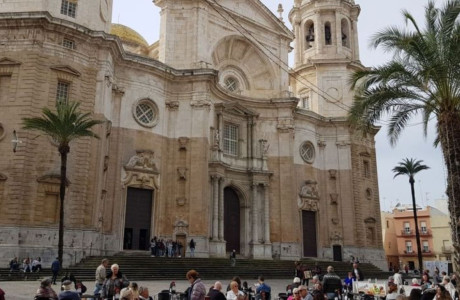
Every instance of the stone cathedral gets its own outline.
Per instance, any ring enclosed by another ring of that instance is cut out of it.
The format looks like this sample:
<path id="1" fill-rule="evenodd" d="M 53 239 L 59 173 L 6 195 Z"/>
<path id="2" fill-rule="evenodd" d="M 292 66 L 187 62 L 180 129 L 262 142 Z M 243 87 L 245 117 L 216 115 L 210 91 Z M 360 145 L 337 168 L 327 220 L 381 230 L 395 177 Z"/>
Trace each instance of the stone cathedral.
<path id="1" fill-rule="evenodd" d="M 133 29 L 111 22 L 113 0 L 4 0 L 0 5 L 0 179 L 0 260 L 5 263 L 15 256 L 41 256 L 47 266 L 57 254 L 60 156 L 52 139 L 22 128 L 22 117 L 39 116 L 43 107 L 53 107 L 57 101 L 78 101 L 82 110 L 105 122 L 94 128 L 100 139 L 80 139 L 72 142 L 69 156 L 65 214 L 64 260 L 67 265 L 89 255 L 109 255 L 123 251 L 146 250 L 152 237 L 177 240 L 186 246 L 192 238 L 196 243 L 196 257 L 226 257 L 234 248 L 241 258 L 294 260 L 305 257 L 334 260 L 349 260 L 351 255 L 384 267 L 374 136 L 378 129 L 366 135 L 353 131 L 347 120 L 347 112 L 354 99 L 348 83 L 349 74 L 364 67 L 359 60 L 357 24 L 360 8 L 353 0 L 296 0 L 288 15 L 292 30 L 284 24 L 281 5 L 276 16 L 260 0 L 155 0 L 153 4 L 161 9 L 158 41 L 150 45 Z M 288 56 L 291 51 L 294 62 L 288 67 Z M 13 136 L 19 140 L 13 153 Z"/>

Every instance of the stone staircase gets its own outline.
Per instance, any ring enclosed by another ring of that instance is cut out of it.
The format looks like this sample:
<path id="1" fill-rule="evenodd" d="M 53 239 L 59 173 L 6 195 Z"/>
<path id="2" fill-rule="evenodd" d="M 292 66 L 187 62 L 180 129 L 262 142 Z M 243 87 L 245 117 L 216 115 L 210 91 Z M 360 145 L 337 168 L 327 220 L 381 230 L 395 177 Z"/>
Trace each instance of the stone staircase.
<path id="1" fill-rule="evenodd" d="M 202 279 L 208 280 L 215 279 L 230 279 L 234 276 L 239 276 L 246 279 L 256 279 L 258 275 L 262 274 L 267 278 L 272 278 L 285 279 L 294 277 L 294 261 L 238 259 L 235 267 L 230 267 L 230 263 L 229 259 L 217 258 L 176 258 L 152 257 L 146 252 L 138 252 L 128 255 L 124 253 L 107 258 L 113 263 L 119 264 L 121 272 L 126 275 L 128 279 L 137 281 L 144 280 L 184 280 L 186 272 L 191 269 L 197 270 L 200 274 Z M 103 257 L 94 256 L 83 259 L 80 263 L 61 271 L 61 276 L 68 272 L 73 274 L 77 279 L 85 281 L 90 281 L 94 280 L 95 270 L 100 263 Z M 329 265 L 334 266 L 336 272 L 340 277 L 344 278 L 351 269 L 351 265 L 347 262 L 336 262 L 308 259 L 303 259 L 302 262 L 308 266 L 313 267 L 317 261 L 324 274 Z M 38 273 L 17 273 L 10 274 L 8 269 L 0 269 L 0 280 L 36 280 L 40 277 L 52 276 L 50 269 L 45 269 Z M 366 278 L 374 278 L 385 279 L 392 274 L 383 271 L 369 263 L 362 263 L 360 266 Z"/>

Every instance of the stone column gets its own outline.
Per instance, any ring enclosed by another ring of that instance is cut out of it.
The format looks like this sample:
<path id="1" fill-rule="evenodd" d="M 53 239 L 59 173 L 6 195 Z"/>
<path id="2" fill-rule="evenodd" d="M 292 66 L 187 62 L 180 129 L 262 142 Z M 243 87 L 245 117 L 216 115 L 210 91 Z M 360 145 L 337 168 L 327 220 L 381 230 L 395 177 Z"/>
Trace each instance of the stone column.
<path id="1" fill-rule="evenodd" d="M 224 178 L 220 177 L 218 180 L 218 202 L 219 207 L 218 212 L 219 212 L 218 221 L 218 237 L 220 241 L 224 240 L 224 189 Z"/>
<path id="2" fill-rule="evenodd" d="M 211 177 L 213 189 L 212 187 L 213 201 L 213 209 L 212 230 L 212 238 L 213 240 L 217 240 L 218 236 L 218 214 L 219 210 L 218 203 L 219 205 L 218 192 L 218 177 L 216 176 L 212 176 L 213 177 Z"/>
<path id="3" fill-rule="evenodd" d="M 295 58 L 296 63 L 295 66 L 301 65 L 302 63 L 303 52 L 305 47 L 304 44 L 305 35 L 304 34 L 302 29 L 301 31 L 301 22 L 296 20 L 294 30 L 295 30 L 295 34 L 296 44 L 295 42 L 296 48 L 296 53 L 295 51 L 296 59 Z"/>
<path id="4" fill-rule="evenodd" d="M 271 242 L 270 241 L 270 219 L 269 192 L 268 190 L 269 186 L 268 184 L 264 184 L 264 240 L 266 244 Z"/>
<path id="5" fill-rule="evenodd" d="M 257 232 L 258 226 L 258 214 L 257 209 L 258 211 L 257 198 L 257 192 L 258 184 L 254 183 L 252 185 L 252 234 L 252 238 L 253 244 L 258 243 L 258 230 Z"/>

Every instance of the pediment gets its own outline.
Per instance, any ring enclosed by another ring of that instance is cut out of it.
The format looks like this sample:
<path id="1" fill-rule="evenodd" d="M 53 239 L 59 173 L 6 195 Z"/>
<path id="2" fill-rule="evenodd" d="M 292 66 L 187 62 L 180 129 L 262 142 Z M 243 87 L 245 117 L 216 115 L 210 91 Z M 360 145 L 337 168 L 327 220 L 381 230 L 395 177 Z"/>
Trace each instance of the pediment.
<path id="1" fill-rule="evenodd" d="M 75 69 L 69 66 L 65 65 L 58 65 L 60 66 L 55 66 L 51 67 L 52 70 L 68 74 L 78 77 L 81 76 L 81 73 Z"/>
<path id="2" fill-rule="evenodd" d="M 235 102 L 236 103 L 225 103 L 217 104 L 216 107 L 216 111 L 220 111 L 227 114 L 231 114 L 244 117 L 256 117 L 259 115 L 254 111 L 252 110 L 247 108 L 240 104 Z"/>
<path id="3" fill-rule="evenodd" d="M 374 224 L 376 223 L 376 219 L 372 217 L 369 217 L 365 219 L 364 222 L 368 224 Z"/>
<path id="4" fill-rule="evenodd" d="M 21 62 L 10 59 L 6 57 L 2 57 L 4 58 L 0 58 L 0 67 L 5 66 L 17 66 L 21 64 Z"/>
<path id="5" fill-rule="evenodd" d="M 277 16 L 276 16 L 259 0 L 225 0 L 223 1 L 219 1 L 219 5 L 225 7 L 229 13 L 234 15 L 234 17 L 242 18 L 250 22 L 256 23 L 279 33 L 287 36 L 293 40 L 294 36 L 291 30 L 285 26 L 283 22 L 279 20 Z M 287 17 L 287 10 L 285 13 Z"/>

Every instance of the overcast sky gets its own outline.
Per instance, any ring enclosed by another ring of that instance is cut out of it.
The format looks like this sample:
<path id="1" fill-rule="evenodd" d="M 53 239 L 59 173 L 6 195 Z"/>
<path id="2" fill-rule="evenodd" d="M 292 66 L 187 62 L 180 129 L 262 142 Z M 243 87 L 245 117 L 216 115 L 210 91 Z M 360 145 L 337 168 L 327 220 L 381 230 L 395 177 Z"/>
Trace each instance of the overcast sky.
<path id="1" fill-rule="evenodd" d="M 422 125 L 418 124 L 419 120 L 415 120 L 405 131 L 395 148 L 391 148 L 386 133 L 387 129 L 384 125 L 378 134 L 376 140 L 377 157 L 379 180 L 380 203 L 383 210 L 387 210 L 399 203 L 411 203 L 410 187 L 408 182 L 408 178 L 400 176 L 394 179 L 391 169 L 404 158 L 415 158 L 421 160 L 431 168 L 416 175 L 416 193 L 417 203 L 422 206 L 433 205 L 436 199 L 445 198 L 446 180 L 445 169 L 440 150 L 433 147 L 434 135 L 434 125 L 430 127 L 427 139 L 423 135 Z M 370 37 L 380 30 L 390 25 L 405 26 L 401 13 L 403 9 L 409 10 L 420 24 L 424 24 L 424 8 L 428 0 L 355 0 L 361 7 L 361 12 L 358 24 L 360 44 L 360 57 L 363 64 L 370 67 L 379 65 L 387 61 L 392 56 L 368 47 Z M 122 0 L 114 0 L 113 17 L 113 23 L 120 23 L 130 27 L 139 33 L 151 44 L 159 39 L 159 8 L 154 5 L 151 0 L 138 0 L 134 1 Z M 279 2 L 283 5 L 285 11 L 283 16 L 287 26 L 292 28 L 287 16 L 293 4 L 293 0 L 262 0 L 262 2 L 278 16 L 277 9 Z M 435 0 L 440 5 L 445 0 Z"/>

